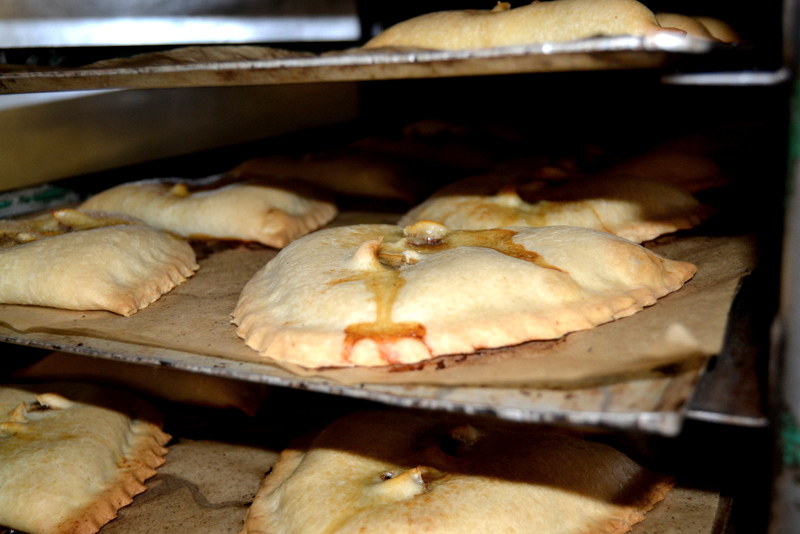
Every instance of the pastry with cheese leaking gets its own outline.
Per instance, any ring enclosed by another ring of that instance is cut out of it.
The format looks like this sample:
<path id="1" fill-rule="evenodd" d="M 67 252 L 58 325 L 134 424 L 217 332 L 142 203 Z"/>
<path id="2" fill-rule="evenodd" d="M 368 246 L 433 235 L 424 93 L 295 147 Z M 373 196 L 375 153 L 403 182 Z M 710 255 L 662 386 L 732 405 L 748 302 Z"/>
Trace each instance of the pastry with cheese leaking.
<path id="1" fill-rule="evenodd" d="M 356 412 L 339 419 L 317 435 L 296 440 L 279 459 L 265 479 L 248 512 L 242 534 L 378 534 L 464 534 L 500 532 L 535 534 L 561 534 L 588 533 L 621 534 L 646 518 L 646 513 L 665 497 L 676 481 L 670 476 L 647 469 L 613 447 L 576 437 L 507 423 L 453 416 L 421 416 L 407 412 Z"/>
<path id="2" fill-rule="evenodd" d="M 472 231 L 452 230 L 436 222 L 422 221 L 406 228 L 394 225 L 357 225 L 320 230 L 287 246 L 245 285 L 232 316 L 239 336 L 262 356 L 310 368 L 410 364 L 449 354 L 469 354 L 483 348 L 503 347 L 534 340 L 548 340 L 634 314 L 680 288 L 697 270 L 691 263 L 669 260 L 627 240 L 603 232 L 575 227 L 511 227 Z"/>

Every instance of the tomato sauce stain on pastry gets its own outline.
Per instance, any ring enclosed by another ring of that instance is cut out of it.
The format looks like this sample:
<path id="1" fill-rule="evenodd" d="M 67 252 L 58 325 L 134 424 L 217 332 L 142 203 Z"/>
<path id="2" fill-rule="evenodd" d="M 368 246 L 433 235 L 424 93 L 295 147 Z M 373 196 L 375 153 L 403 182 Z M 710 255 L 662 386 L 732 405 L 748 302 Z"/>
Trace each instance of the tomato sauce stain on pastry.
<path id="1" fill-rule="evenodd" d="M 438 223 L 423 221 L 406 228 L 393 225 L 357 225 L 321 230 L 287 246 L 245 285 L 231 319 L 247 345 L 266 357 L 310 368 L 410 364 L 449 354 L 471 354 L 480 349 L 510 346 L 533 340 L 557 339 L 570 332 L 587 329 L 635 313 L 681 287 L 697 270 L 693 264 L 665 259 L 639 245 L 609 234 L 584 228 L 560 226 L 538 228 L 514 227 L 472 231 L 451 230 Z"/>

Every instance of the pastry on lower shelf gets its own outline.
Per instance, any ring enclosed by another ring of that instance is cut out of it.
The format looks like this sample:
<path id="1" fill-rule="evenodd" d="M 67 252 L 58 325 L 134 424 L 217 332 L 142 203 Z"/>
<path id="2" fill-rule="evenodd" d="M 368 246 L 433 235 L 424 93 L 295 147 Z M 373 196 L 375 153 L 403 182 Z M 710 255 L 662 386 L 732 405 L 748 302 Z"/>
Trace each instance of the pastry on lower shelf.
<path id="1" fill-rule="evenodd" d="M 93 534 L 116 516 L 118 510 L 132 502 L 133 497 L 146 489 L 144 483 L 164 461 L 170 436 L 163 432 L 155 410 L 138 398 L 116 391 L 80 384 L 49 384 L 45 386 L 6 386 L 0 388 L 0 525 L 31 534 Z"/>
<path id="2" fill-rule="evenodd" d="M 675 482 L 672 477 L 644 468 L 620 451 L 606 445 L 574 437 L 495 421 L 487 422 L 452 416 L 427 416 L 390 412 L 357 412 L 337 420 L 316 436 L 299 439 L 283 452 L 262 485 L 247 514 L 242 534 L 369 534 L 448 534 L 498 532 L 544 534 L 602 533 L 615 534 L 629 531 L 632 525 L 646 519 L 645 514 L 664 498 Z"/>
<path id="3" fill-rule="evenodd" d="M 198 267 L 192 247 L 183 239 L 150 227 L 132 218 L 115 214 L 63 209 L 30 219 L 0 221 L 0 297 L 1 303 L 44 306 L 73 310 L 107 310 L 121 315 L 130 316 L 149 305 L 194 274 Z"/>
<path id="4" fill-rule="evenodd" d="M 302 238 L 281 251 L 245 285 L 232 316 L 239 336 L 262 356 L 310 368 L 410 364 L 449 354 L 470 354 L 482 348 L 504 347 L 534 340 L 552 339 L 633 314 L 679 288 L 696 273 L 694 264 L 666 259 L 630 241 L 602 232 L 578 227 L 513 227 L 474 231 L 452 231 L 440 224 L 424 221 L 405 228 L 394 225 L 359 225 L 322 230 Z"/>
<path id="5" fill-rule="evenodd" d="M 642 36 L 653 35 L 659 32 L 670 32 L 685 35 L 684 31 L 661 27 L 653 12 L 637 0 L 552 0 L 532 3 L 512 9 L 508 2 L 498 2 L 494 8 L 481 10 L 473 9 L 442 11 L 421 15 L 391 26 L 366 43 L 364 48 L 395 47 L 410 47 L 432 49 L 467 49 L 577 40 L 603 35 L 633 35 Z"/>
<path id="6" fill-rule="evenodd" d="M 194 184 L 184 181 L 162 180 L 143 180 L 121 184 L 92 196 L 81 205 L 81 209 L 98 210 L 121 213 L 138 218 L 150 225 L 189 238 L 211 238 L 252 241 L 279 249 L 297 238 L 319 228 L 335 217 L 338 208 L 331 202 L 318 197 L 305 186 L 287 180 L 279 182 L 249 182 Z"/>
<path id="7" fill-rule="evenodd" d="M 479 230 L 510 226 L 551 226 L 556 225 L 577 226 L 608 232 L 638 243 L 656 238 L 661 235 L 691 228 L 699 224 L 713 213 L 713 209 L 702 204 L 686 191 L 666 183 L 632 177 L 610 177 L 567 180 L 563 182 L 514 184 L 500 178 L 478 176 L 458 182 L 444 188 L 403 216 L 398 224 L 406 226 L 425 220 L 436 221 L 456 230 Z"/>

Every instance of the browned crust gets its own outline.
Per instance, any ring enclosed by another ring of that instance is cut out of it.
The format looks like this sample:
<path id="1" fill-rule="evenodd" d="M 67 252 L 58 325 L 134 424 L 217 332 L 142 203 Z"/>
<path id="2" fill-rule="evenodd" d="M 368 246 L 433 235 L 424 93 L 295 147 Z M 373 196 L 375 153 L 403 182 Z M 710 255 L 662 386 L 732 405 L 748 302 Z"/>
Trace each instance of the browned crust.
<path id="1" fill-rule="evenodd" d="M 437 454 L 436 451 L 424 453 L 418 448 L 439 431 L 431 431 L 440 425 L 433 420 L 446 421 L 442 416 L 434 416 L 425 428 L 413 425 L 407 428 L 404 424 L 411 415 L 385 413 L 383 421 L 378 420 L 368 427 L 364 427 L 361 418 L 370 416 L 368 411 L 344 417 L 348 424 L 334 423 L 331 429 L 325 430 L 319 435 L 320 443 L 315 444 L 317 436 L 302 436 L 282 452 L 278 461 L 267 475 L 252 505 L 248 511 L 241 534 L 274 534 L 284 531 L 276 523 L 280 514 L 275 507 L 290 495 L 282 492 L 282 488 L 298 469 L 307 453 L 314 449 L 351 450 L 353 454 L 389 458 L 387 465 L 395 461 L 413 461 L 406 454 L 419 460 L 427 454 Z M 646 514 L 664 499 L 676 482 L 672 476 L 638 466 L 636 474 L 618 489 L 622 491 L 611 497 L 616 502 L 622 503 L 615 512 L 600 520 L 586 525 L 585 534 L 621 534 L 630 531 L 634 525 L 644 520 Z M 380 436 L 385 424 L 398 425 L 419 439 L 414 439 L 410 449 L 406 449 L 410 444 L 389 445 L 376 436 L 379 445 L 372 444 L 362 434 L 365 428 L 371 428 Z M 518 435 L 519 430 L 502 430 L 504 423 L 482 423 L 473 420 L 477 428 L 477 439 L 481 440 L 484 431 L 497 432 L 506 439 Z M 587 458 L 597 458 L 597 451 L 608 446 L 587 442 L 574 450 L 572 445 L 566 446 L 566 450 L 572 449 L 572 454 L 584 453 Z M 501 464 L 505 461 L 498 456 L 480 458 L 481 467 L 476 472 L 494 473 L 489 463 L 484 463 L 491 459 Z M 463 424 L 468 418 L 454 416 L 452 423 L 444 423 L 450 428 L 461 423 L 463 427 L 475 428 L 469 423 Z M 560 439 L 570 436 L 569 432 L 550 430 L 546 434 L 564 434 Z M 270 498 L 275 492 L 283 494 L 277 502 Z M 598 466 L 597 476 L 607 472 Z M 362 479 L 345 477 L 358 484 Z M 382 525 L 374 525 L 374 531 L 379 532 Z M 553 458 L 560 460 L 565 459 L 557 454 Z M 545 445 L 545 451 L 556 452 Z M 492 482 L 487 482 L 487 488 L 492 487 Z M 402 454 L 402 460 L 398 460 L 397 454 Z M 560 466 L 569 470 L 569 464 Z M 409 526 L 409 533 L 416 527 Z M 556 481 L 561 475 L 554 475 Z M 408 502 L 403 506 L 413 506 Z M 464 524 L 466 533 L 469 527 Z"/>
<path id="2" fill-rule="evenodd" d="M 132 437 L 130 449 L 122 458 L 117 475 L 107 490 L 97 496 L 93 503 L 86 508 L 77 512 L 58 526 L 52 534 L 95 534 L 104 525 L 117 517 L 117 511 L 132 502 L 134 496 L 145 491 L 144 482 L 156 474 L 156 468 L 164 464 L 168 450 L 165 446 L 172 437 L 160 429 L 157 425 L 142 421 L 134 421 L 131 426 Z"/>

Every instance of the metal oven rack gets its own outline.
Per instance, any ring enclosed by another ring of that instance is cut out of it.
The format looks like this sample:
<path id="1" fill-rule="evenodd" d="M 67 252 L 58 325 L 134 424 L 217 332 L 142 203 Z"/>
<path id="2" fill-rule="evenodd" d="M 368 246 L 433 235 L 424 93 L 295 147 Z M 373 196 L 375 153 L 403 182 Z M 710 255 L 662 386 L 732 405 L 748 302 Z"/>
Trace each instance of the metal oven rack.
<path id="1" fill-rule="evenodd" d="M 381 83 L 396 80 L 434 80 L 495 76 L 499 77 L 588 72 L 641 72 L 663 84 L 679 87 L 783 87 L 793 80 L 791 69 L 780 66 L 764 69 L 752 68 L 747 52 L 694 39 L 615 37 L 572 43 L 521 46 L 495 50 L 450 52 L 417 50 L 367 52 L 355 49 L 318 53 L 294 52 L 271 46 L 211 46 L 185 48 L 70 67 L 0 67 L 0 93 L 11 94 L 118 89 L 133 90 L 263 86 L 298 84 Z M 12 344 L 147 365 L 162 366 L 316 392 L 364 399 L 411 408 L 440 409 L 493 415 L 518 421 L 596 426 L 674 437 L 691 421 L 765 430 L 772 424 L 764 381 L 764 363 L 768 356 L 767 324 L 753 315 L 753 309 L 762 306 L 761 291 L 773 289 L 772 273 L 760 271 L 747 277 L 736 292 L 727 323 L 723 350 L 712 359 L 712 365 L 691 376 L 684 402 L 663 411 L 648 411 L 585 408 L 579 401 L 566 402 L 566 394 L 528 390 L 524 388 L 495 390 L 482 387 L 433 387 L 429 385 L 340 384 L 323 378 L 302 376 L 251 361 L 232 360 L 213 355 L 175 349 L 155 348 L 133 341 L 105 339 L 74 334 L 67 330 L 17 332 L 8 321 L 0 321 L 0 340 Z M 659 379 L 633 385 L 644 396 L 676 385 Z M 610 399 L 617 395 L 614 385 L 601 385 L 580 394 Z"/>

